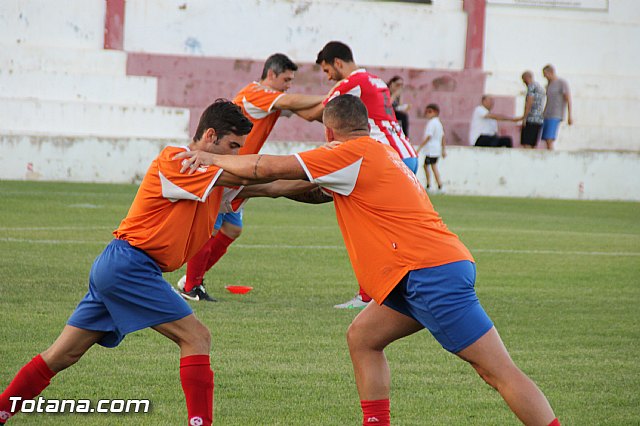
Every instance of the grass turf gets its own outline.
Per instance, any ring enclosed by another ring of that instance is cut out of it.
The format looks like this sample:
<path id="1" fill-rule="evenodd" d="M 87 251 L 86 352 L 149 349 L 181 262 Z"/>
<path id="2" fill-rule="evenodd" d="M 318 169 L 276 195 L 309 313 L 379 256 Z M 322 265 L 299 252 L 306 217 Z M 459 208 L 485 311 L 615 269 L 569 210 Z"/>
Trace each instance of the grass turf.
<path id="1" fill-rule="evenodd" d="M 482 303 L 494 321 L 516 363 L 542 387 L 564 425 L 634 425 L 640 417 L 640 370 L 636 359 L 640 346 L 640 203 L 434 196 L 432 201 L 448 225 L 470 248 L 478 264 L 477 290 Z M 221 300 L 219 304 L 193 303 L 197 315 L 213 332 L 212 364 L 216 374 L 215 420 L 222 425 L 357 425 L 362 421 L 344 334 L 357 311 L 331 308 L 354 295 L 356 286 L 331 205 L 309 206 L 285 200 L 252 200 L 245 211 L 245 233 L 207 277 L 207 289 Z M 51 343 L 86 290 L 88 270 L 127 211 L 137 187 L 129 185 L 18 182 L 0 181 L 0 386 L 2 390 L 24 363 Z M 149 329 L 129 335 L 117 349 L 92 348 L 79 364 L 58 375 L 42 396 L 48 399 L 150 399 L 151 414 L 19 414 L 10 425 L 176 425 L 185 423 L 186 413 L 178 375 L 178 351 L 174 344 Z M 468 365 L 444 351 L 426 331 L 392 344 L 386 351 L 392 370 L 392 424 L 397 425 L 493 425 L 518 423 L 496 392 L 483 383 Z M 226 284 L 253 285 L 255 290 L 243 297 L 224 292 Z M 184 269 L 165 275 L 174 284 Z"/>

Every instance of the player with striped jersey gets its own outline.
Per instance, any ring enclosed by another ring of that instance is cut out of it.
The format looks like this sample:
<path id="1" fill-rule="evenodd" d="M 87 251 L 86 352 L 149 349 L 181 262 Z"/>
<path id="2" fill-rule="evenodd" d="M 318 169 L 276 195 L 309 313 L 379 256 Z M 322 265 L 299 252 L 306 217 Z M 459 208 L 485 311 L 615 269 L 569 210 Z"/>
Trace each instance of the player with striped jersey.
<path id="1" fill-rule="evenodd" d="M 324 104 L 334 97 L 345 94 L 349 94 L 360 98 L 367 109 L 371 137 L 379 142 L 392 147 L 409 169 L 416 173 L 418 165 L 418 160 L 416 151 L 407 138 L 396 118 L 392 105 L 390 92 L 385 82 L 381 79 L 355 64 L 351 49 L 344 43 L 336 41 L 331 41 L 318 53 L 316 62 L 322 69 L 329 79 L 337 82 Z M 371 301 L 371 297 L 360 286 L 358 294 L 348 301 L 334 306 L 336 308 L 363 308 Z"/>

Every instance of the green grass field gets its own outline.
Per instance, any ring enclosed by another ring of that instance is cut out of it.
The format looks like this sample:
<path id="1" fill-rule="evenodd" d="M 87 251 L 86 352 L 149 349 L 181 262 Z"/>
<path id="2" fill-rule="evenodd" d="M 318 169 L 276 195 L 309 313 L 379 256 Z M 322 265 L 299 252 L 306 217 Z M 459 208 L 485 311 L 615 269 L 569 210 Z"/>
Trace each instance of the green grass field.
<path id="1" fill-rule="evenodd" d="M 470 247 L 478 266 L 477 290 L 482 303 L 494 321 L 516 363 L 541 386 L 564 425 L 640 425 L 640 242 L 640 203 L 434 196 L 432 201 L 448 225 Z M 219 304 L 193 303 L 197 316 L 211 329 L 213 337 L 212 363 L 215 373 L 215 421 L 221 425 L 361 425 L 361 415 L 344 333 L 357 311 L 335 309 L 331 306 L 353 296 L 356 286 L 331 205 L 311 206 L 284 200 L 252 200 L 245 211 L 245 233 L 207 277 L 207 289 L 221 300 Z M 131 185 L 14 182 L 0 181 L 0 389 L 4 389 L 18 369 L 55 339 L 87 287 L 87 275 L 93 260 L 111 238 L 111 232 L 125 215 L 137 189 Z M 129 335 L 117 349 L 93 348 L 77 365 L 58 375 L 42 395 L 48 399 L 151 399 L 152 413 L 120 415 L 78 414 L 19 414 L 10 425 L 185 425 L 186 413 L 178 373 L 178 349 L 173 343 L 149 329 Z M 392 425 L 490 425 L 519 424 L 496 392 L 489 388 L 468 365 L 444 351 L 426 331 L 394 343 L 386 352 L 392 369 Z M 255 290 L 243 297 L 224 292 L 227 284 L 253 285 Z M 184 269 L 165 275 L 174 284 Z"/>

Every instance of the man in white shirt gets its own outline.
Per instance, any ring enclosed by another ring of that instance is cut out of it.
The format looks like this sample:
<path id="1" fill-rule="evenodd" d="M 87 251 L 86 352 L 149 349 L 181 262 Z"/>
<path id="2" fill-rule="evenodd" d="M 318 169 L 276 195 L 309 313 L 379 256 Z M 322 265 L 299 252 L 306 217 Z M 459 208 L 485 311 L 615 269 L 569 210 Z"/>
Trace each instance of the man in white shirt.
<path id="1" fill-rule="evenodd" d="M 469 136 L 469 144 L 472 145 L 486 147 L 512 147 L 513 143 L 510 136 L 498 136 L 498 120 L 505 121 L 513 121 L 515 120 L 511 117 L 490 113 L 495 103 L 493 97 L 489 95 L 482 95 L 481 105 L 477 106 L 472 115 Z"/>
<path id="2" fill-rule="evenodd" d="M 446 158 L 445 143 L 445 138 L 443 126 L 439 118 L 439 106 L 436 104 L 428 104 L 425 110 L 425 114 L 428 120 L 425 130 L 423 141 L 418 148 L 419 153 L 424 149 L 425 158 L 423 167 L 424 167 L 427 182 L 426 187 L 427 191 L 430 192 L 431 184 L 431 178 L 429 168 L 430 166 L 438 186 L 438 193 L 444 193 L 444 189 L 437 166 L 437 162 L 440 157 Z"/>

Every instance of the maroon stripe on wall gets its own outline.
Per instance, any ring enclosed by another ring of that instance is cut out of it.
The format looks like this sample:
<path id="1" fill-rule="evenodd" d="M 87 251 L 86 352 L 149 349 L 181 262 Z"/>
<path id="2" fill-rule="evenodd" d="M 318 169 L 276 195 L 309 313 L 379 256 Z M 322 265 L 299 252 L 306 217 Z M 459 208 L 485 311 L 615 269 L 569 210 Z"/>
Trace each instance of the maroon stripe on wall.
<path id="1" fill-rule="evenodd" d="M 484 47 L 485 18 L 486 10 L 486 0 L 464 0 L 463 7 L 464 11 L 467 12 L 467 28 L 465 58 L 465 69 L 482 69 L 483 65 Z"/>
<path id="2" fill-rule="evenodd" d="M 104 34 L 104 49 L 123 50 L 124 34 L 125 2 L 125 0 L 106 0 L 106 12 Z"/>

